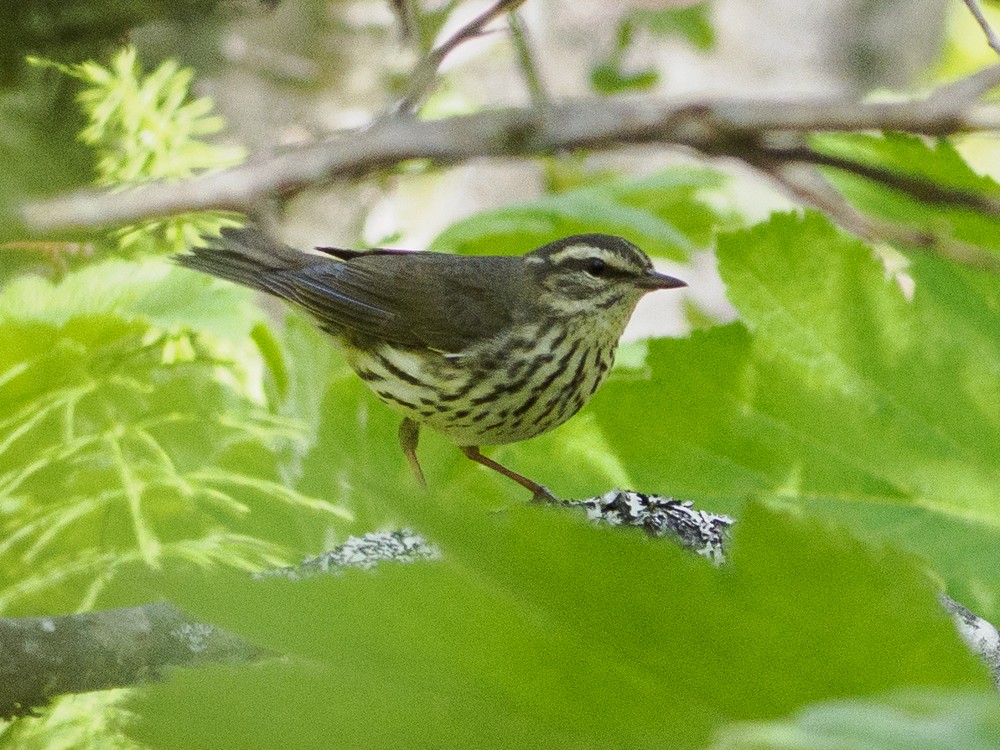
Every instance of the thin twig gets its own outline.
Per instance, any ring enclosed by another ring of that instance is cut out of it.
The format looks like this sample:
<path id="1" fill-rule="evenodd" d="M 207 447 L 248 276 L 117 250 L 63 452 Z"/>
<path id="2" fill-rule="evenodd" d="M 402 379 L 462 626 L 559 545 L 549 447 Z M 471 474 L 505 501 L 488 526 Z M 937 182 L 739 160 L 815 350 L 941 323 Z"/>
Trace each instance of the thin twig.
<path id="1" fill-rule="evenodd" d="M 547 106 L 549 98 L 540 76 L 527 31 L 516 11 L 508 13 L 508 24 L 518 59 L 521 73 L 525 81 L 533 106 L 537 108 L 543 108 Z"/>
<path id="2" fill-rule="evenodd" d="M 986 38 L 988 45 L 996 52 L 1000 55 L 1000 40 L 990 25 L 978 3 L 977 0 L 963 0 L 980 26 Z"/>
<path id="3" fill-rule="evenodd" d="M 945 186 L 919 175 L 902 173 L 840 157 L 818 152 L 808 147 L 799 146 L 790 148 L 761 148 L 759 154 L 778 163 L 802 163 L 831 168 L 850 173 L 895 189 L 921 202 L 946 206 L 969 208 L 991 214 L 1000 215 L 1000 200 L 982 194 Z"/>
<path id="4" fill-rule="evenodd" d="M 870 241 L 900 241 L 912 245 L 926 245 L 933 242 L 933 238 L 905 227 L 893 225 L 882 225 L 859 211 L 813 169 L 803 172 L 788 165 L 760 164 L 756 167 L 769 177 L 794 199 L 804 204 L 813 206 L 828 216 L 836 223 L 861 238 Z"/>
<path id="5" fill-rule="evenodd" d="M 432 88 L 438 69 L 443 61 L 457 46 L 470 39 L 480 36 L 483 32 L 484 27 L 496 18 L 515 9 L 526 0 L 499 0 L 489 8 L 457 31 L 440 45 L 432 50 L 417 64 L 410 77 L 406 94 L 395 106 L 393 110 L 394 114 L 411 114 L 417 110 Z"/>
<path id="6" fill-rule="evenodd" d="M 392 11 L 396 18 L 399 29 L 399 39 L 401 44 L 407 44 L 413 41 L 417 37 L 416 24 L 416 19 L 418 11 L 416 5 L 416 0 L 389 0 L 389 4 Z"/>
<path id="7" fill-rule="evenodd" d="M 925 100 L 925 106 L 929 108 L 938 108 L 942 113 L 963 111 L 974 104 L 985 94 L 1000 84 L 1000 65 L 993 65 L 970 75 L 944 85 L 939 88 Z"/>

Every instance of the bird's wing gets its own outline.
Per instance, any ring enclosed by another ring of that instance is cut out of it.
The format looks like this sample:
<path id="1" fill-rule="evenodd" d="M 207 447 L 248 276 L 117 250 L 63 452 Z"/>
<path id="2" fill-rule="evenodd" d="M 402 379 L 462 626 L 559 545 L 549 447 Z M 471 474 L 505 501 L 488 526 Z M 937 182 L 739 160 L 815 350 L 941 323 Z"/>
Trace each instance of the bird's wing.
<path id="1" fill-rule="evenodd" d="M 516 294 L 520 265 L 517 258 L 463 258 L 459 267 L 453 257 L 436 253 L 374 252 L 347 256 L 349 260 L 339 261 L 316 257 L 303 267 L 281 271 L 288 298 L 304 307 L 331 333 L 353 336 L 360 345 L 367 340 L 383 340 L 402 345 L 429 348 L 448 353 L 457 353 L 483 338 L 494 335 L 510 325 L 517 313 L 520 300 Z"/>
<path id="2" fill-rule="evenodd" d="M 474 342 L 498 333 L 525 311 L 531 302 L 518 293 L 524 286 L 523 266 L 519 258 L 462 257 L 459 263 L 455 257 L 438 253 L 391 250 L 360 251 L 320 248 L 324 255 L 302 252 L 275 241 L 257 229 L 224 229 L 220 237 L 175 258 L 179 264 L 224 278 L 299 304 L 314 316 L 326 331 L 351 338 L 358 345 L 370 345 L 380 340 L 458 354 Z"/>
<path id="3" fill-rule="evenodd" d="M 362 250 L 358 250 L 324 246 L 315 246 L 314 250 L 342 260 L 349 260 L 360 257 L 370 255 L 395 255 L 412 254 L 412 251 L 397 249 L 375 248 Z"/>

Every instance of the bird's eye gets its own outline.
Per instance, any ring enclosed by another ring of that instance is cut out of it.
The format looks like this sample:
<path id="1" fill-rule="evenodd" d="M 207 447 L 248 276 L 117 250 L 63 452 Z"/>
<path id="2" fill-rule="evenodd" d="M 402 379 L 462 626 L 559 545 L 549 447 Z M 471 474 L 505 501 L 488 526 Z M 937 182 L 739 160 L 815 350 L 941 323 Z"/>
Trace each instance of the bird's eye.
<path id="1" fill-rule="evenodd" d="M 595 257 L 588 260 L 585 271 L 592 276 L 599 277 L 603 275 L 607 268 L 605 261 L 603 259 Z"/>

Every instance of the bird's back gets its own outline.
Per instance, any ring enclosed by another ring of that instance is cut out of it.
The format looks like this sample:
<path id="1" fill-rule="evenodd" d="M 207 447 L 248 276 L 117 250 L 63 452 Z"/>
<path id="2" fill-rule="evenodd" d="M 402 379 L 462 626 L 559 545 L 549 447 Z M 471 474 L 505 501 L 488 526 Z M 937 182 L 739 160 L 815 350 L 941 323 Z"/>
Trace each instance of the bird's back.
<path id="1" fill-rule="evenodd" d="M 313 315 L 324 330 L 364 349 L 384 343 L 454 354 L 499 334 L 513 323 L 532 314 L 536 303 L 529 291 L 530 282 L 520 257 L 460 256 L 432 252 L 323 250 L 323 254 L 301 252 L 277 242 L 252 229 L 225 229 L 219 239 L 178 258 L 178 263 L 297 303 Z"/>

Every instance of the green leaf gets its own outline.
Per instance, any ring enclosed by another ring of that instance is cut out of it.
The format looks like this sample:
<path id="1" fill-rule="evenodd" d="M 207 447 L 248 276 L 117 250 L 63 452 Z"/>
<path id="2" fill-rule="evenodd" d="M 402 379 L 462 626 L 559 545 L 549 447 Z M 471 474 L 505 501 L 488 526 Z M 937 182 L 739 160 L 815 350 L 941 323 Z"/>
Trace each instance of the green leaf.
<path id="1" fill-rule="evenodd" d="M 906 178 L 919 178 L 945 189 L 999 200 L 1000 186 L 991 178 L 977 173 L 967 164 L 958 151 L 948 140 L 940 139 L 933 143 L 911 135 L 890 133 L 881 135 L 854 134 L 820 135 L 812 137 L 813 144 L 820 152 L 847 159 Z M 879 217 L 911 226 L 944 242 L 955 240 L 985 248 L 994 253 L 1000 253 L 1000 217 L 957 202 L 939 202 L 929 193 L 926 199 L 914 197 L 887 185 L 839 170 L 830 169 L 824 172 L 834 185 L 860 210 Z"/>
<path id="2" fill-rule="evenodd" d="M 635 72 L 627 72 L 623 70 L 614 62 L 603 62 L 594 66 L 590 74 L 590 84 L 592 89 L 599 93 L 608 95 L 629 91 L 637 91 L 648 90 L 654 87 L 659 80 L 659 73 L 653 68 L 649 68 Z"/>
<path id="3" fill-rule="evenodd" d="M 729 220 L 729 216 L 715 209 L 708 196 L 724 185 L 724 179 L 719 173 L 708 170 L 676 168 L 634 181 L 617 180 L 545 196 L 528 203 L 483 212 L 453 224 L 434 240 L 430 249 L 471 254 L 507 254 L 522 253 L 571 234 L 597 232 L 618 235 L 634 242 L 650 254 L 678 260 L 683 259 L 695 248 L 707 246 L 716 226 Z"/>
<path id="4" fill-rule="evenodd" d="M 229 566 L 245 570 L 287 561 L 290 549 L 297 549 L 346 521 L 343 507 L 308 495 L 290 486 L 281 470 L 307 436 L 302 423 L 278 413 L 264 395 L 263 360 L 249 333 L 266 342 L 261 312 L 249 305 L 250 293 L 155 261 L 133 265 L 113 260 L 70 275 L 60 285 L 25 276 L 0 291 L 0 579 L 0 609 L 6 613 L 67 611 L 137 596 L 126 589 L 150 570 L 184 560 L 201 566 Z M 268 361 L 287 367 L 275 350 Z"/>
<path id="5" fill-rule="evenodd" d="M 630 14 L 635 23 L 644 26 L 655 35 L 667 37 L 678 36 L 684 39 L 701 51 L 708 51 L 714 46 L 715 36 L 709 15 L 711 7 L 710 3 L 706 2 L 684 8 L 657 10 L 637 10 Z"/>
<path id="6" fill-rule="evenodd" d="M 135 48 L 128 45 L 115 54 L 107 68 L 92 61 L 69 65 L 33 58 L 28 61 L 37 66 L 53 68 L 82 82 L 84 86 L 76 98 L 88 121 L 78 137 L 93 149 L 97 170 L 97 184 L 117 189 L 153 180 L 177 180 L 238 164 L 246 155 L 240 146 L 204 142 L 201 137 L 219 132 L 223 126 L 221 118 L 210 115 L 213 105 L 207 98 L 189 100 L 188 91 L 194 75 L 192 69 L 182 68 L 173 60 L 167 60 L 151 73 L 143 75 Z M 239 225 L 238 216 L 230 212 L 206 212 L 176 215 L 114 230 L 114 234 L 120 249 L 132 252 L 158 253 L 182 251 L 199 240 L 199 236 L 217 233 L 222 227 Z"/>
<path id="7" fill-rule="evenodd" d="M 867 699 L 828 701 L 811 705 L 786 721 L 739 724 L 723 730 L 708 750 L 871 750 L 985 750 L 1000 747 L 1000 708 L 994 691 L 977 691 L 905 690 Z"/>
<path id="8" fill-rule="evenodd" d="M 625 458 L 625 466 L 645 490 L 694 498 L 716 511 L 735 511 L 746 496 L 768 497 L 826 513 L 893 540 L 931 561 L 948 582 L 950 593 L 988 618 L 999 615 L 1000 572 L 993 557 L 1000 540 L 1000 464 L 1000 321 L 997 280 L 926 255 L 916 256 L 908 270 L 916 285 L 912 301 L 866 246 L 839 232 L 817 214 L 776 216 L 764 226 L 719 238 L 720 271 L 745 322 L 694 334 L 689 340 L 651 342 L 648 359 L 649 381 L 610 382 L 595 398 L 592 406 L 610 444 Z"/>
<path id="9" fill-rule="evenodd" d="M 632 72 L 627 71 L 623 62 L 634 40 L 636 28 L 644 27 L 658 36 L 683 38 L 700 50 L 709 50 L 714 44 L 714 32 L 708 18 L 708 3 L 685 8 L 658 10 L 635 10 L 627 14 L 619 23 L 614 47 L 608 56 L 594 65 L 590 74 L 591 88 L 599 93 L 609 95 L 627 91 L 646 90 L 655 86 L 661 79 L 655 66 Z"/>
<path id="10" fill-rule="evenodd" d="M 65 111 L 68 103 L 55 94 L 61 88 L 53 83 L 54 76 L 51 72 L 31 71 L 30 80 L 23 82 L 21 88 L 0 90 L 0 161 L 4 166 L 4 176 L 0 183 L 0 242 L 5 243 L 0 249 L 0 282 L 4 281 L 19 267 L 29 267 L 37 264 L 41 258 L 21 220 L 19 209 L 25 200 L 49 195 L 86 184 L 92 178 L 92 163 L 88 150 L 75 140 L 75 128 L 80 125 L 79 118 Z M 16 258 L 18 267 L 12 267 Z"/>
<path id="11" fill-rule="evenodd" d="M 136 263 L 112 259 L 82 269 L 55 283 L 47 279 L 31 276 L 20 278 L 0 290 L 0 317 L 63 324 L 75 316 L 110 314 L 129 321 L 140 321 L 165 330 L 192 328 L 235 342 L 244 342 L 256 324 L 264 320 L 263 312 L 253 302 L 253 294 L 250 290 L 176 267 L 162 260 L 151 260 Z"/>
<path id="12" fill-rule="evenodd" d="M 986 688 L 989 678 L 959 640 L 926 579 L 898 552 L 862 545 L 840 531 L 757 509 L 747 515 L 736 533 L 732 566 L 719 571 L 665 543 L 654 543 L 640 535 L 598 529 L 549 509 L 519 507 L 487 516 L 451 501 L 400 504 L 400 513 L 441 543 L 444 559 L 437 563 L 381 566 L 376 570 L 293 582 L 173 577 L 166 582 L 168 592 L 185 610 L 294 657 L 289 661 L 233 670 L 200 670 L 172 676 L 136 701 L 136 738 L 155 747 L 241 747 L 247 743 L 314 748 L 318 737 L 341 748 L 382 747 L 700 748 L 723 721 L 776 718 L 816 700 L 876 693 L 908 684 Z"/>

